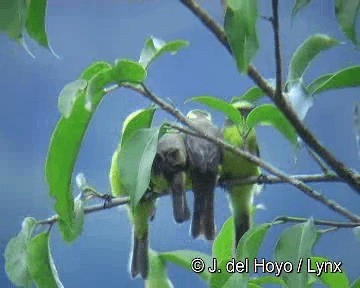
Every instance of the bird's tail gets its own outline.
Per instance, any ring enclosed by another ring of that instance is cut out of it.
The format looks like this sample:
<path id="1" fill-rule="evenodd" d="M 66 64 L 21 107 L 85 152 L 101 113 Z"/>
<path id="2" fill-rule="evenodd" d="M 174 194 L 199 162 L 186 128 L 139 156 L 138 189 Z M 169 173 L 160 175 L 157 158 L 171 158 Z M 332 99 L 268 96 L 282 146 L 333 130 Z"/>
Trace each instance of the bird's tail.
<path id="1" fill-rule="evenodd" d="M 229 191 L 230 203 L 231 203 L 230 207 L 232 211 L 234 217 L 235 233 L 235 250 L 241 238 L 249 229 L 252 221 L 251 216 L 252 205 L 253 203 L 254 185 L 242 185 L 244 186 L 234 188 Z"/>
<path id="2" fill-rule="evenodd" d="M 196 174 L 192 176 L 192 187 L 194 195 L 194 207 L 191 228 L 191 233 L 193 238 L 197 238 L 202 235 L 208 240 L 214 240 L 215 236 L 214 211 L 214 190 L 216 185 L 217 177 L 212 172 L 211 175 L 202 174 L 198 172 L 193 172 Z"/>
<path id="3" fill-rule="evenodd" d="M 146 279 L 148 274 L 148 268 L 149 264 L 148 255 L 148 240 L 147 233 L 144 238 L 139 238 L 134 235 L 133 243 L 133 247 L 131 263 L 131 274 L 133 278 L 134 278 L 139 275 L 144 279 Z"/>
<path id="4" fill-rule="evenodd" d="M 174 175 L 172 180 L 171 183 L 171 191 L 173 206 L 173 214 L 174 218 L 177 223 L 182 223 L 186 221 L 190 218 L 190 212 L 187 203 L 186 197 L 185 184 L 186 176 L 184 172 L 179 172 Z"/>

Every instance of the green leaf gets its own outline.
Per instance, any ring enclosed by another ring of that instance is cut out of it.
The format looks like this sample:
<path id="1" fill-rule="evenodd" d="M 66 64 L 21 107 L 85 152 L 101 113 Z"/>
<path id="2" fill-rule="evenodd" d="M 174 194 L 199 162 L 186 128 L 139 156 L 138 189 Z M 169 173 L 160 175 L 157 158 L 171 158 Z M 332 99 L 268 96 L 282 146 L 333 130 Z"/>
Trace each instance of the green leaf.
<path id="1" fill-rule="evenodd" d="M 360 277 L 358 278 L 352 283 L 350 287 L 353 288 L 360 288 Z"/>
<path id="2" fill-rule="evenodd" d="M 137 206 L 138 203 L 146 191 L 150 182 L 152 165 L 157 149 L 159 130 L 159 128 L 148 128 L 146 129 L 140 129 L 131 134 L 123 145 L 119 158 L 119 167 L 120 175 L 122 175 L 122 182 L 126 191 L 129 191 L 130 200 L 133 208 Z"/>
<path id="3" fill-rule="evenodd" d="M 28 35 L 35 40 L 42 46 L 49 49 L 49 45 L 47 37 L 45 24 L 46 10 L 47 0 L 35 0 L 30 1 L 26 23 L 26 27 Z"/>
<path id="4" fill-rule="evenodd" d="M 333 273 L 330 271 L 325 271 L 327 272 L 322 272 L 320 276 L 317 277 L 322 283 L 328 287 L 332 288 L 345 287 L 349 287 L 349 282 L 345 273 L 345 272 L 338 273 L 340 272 Z M 313 270 L 318 271 L 318 268 L 316 267 L 316 263 L 318 263 L 318 265 L 322 265 L 319 263 L 328 263 L 332 262 L 329 259 L 321 257 L 316 257 L 312 256 L 314 257 L 310 257 L 310 262 L 311 260 L 310 266 Z M 315 276 L 318 272 L 315 273 L 313 272 Z M 327 266 L 328 268 L 329 270 L 329 266 Z"/>
<path id="5" fill-rule="evenodd" d="M 224 285 L 220 286 L 215 285 L 210 287 L 217 288 L 215 287 L 230 288 L 234 288 L 232 287 L 241 288 L 261 288 L 261 287 L 257 285 L 252 283 L 248 283 L 246 278 L 247 278 L 244 273 L 236 273 L 236 272 L 233 274 L 229 274 L 230 276 Z"/>
<path id="6" fill-rule="evenodd" d="M 198 102 L 218 111 L 222 112 L 224 114 L 235 123 L 240 124 L 238 123 L 242 123 L 242 119 L 240 114 L 237 110 L 237 109 L 233 107 L 233 105 L 219 98 L 211 96 L 200 96 L 196 97 L 193 97 L 187 100 L 188 101 Z"/>
<path id="7" fill-rule="evenodd" d="M 296 0 L 294 5 L 292 9 L 291 16 L 293 19 L 297 13 L 312 1 L 310 0 Z"/>
<path id="8" fill-rule="evenodd" d="M 257 125 L 271 125 L 281 133 L 292 145 L 297 146 L 297 135 L 295 130 L 279 109 L 273 105 L 269 104 L 264 104 L 253 109 L 249 114 L 246 120 L 246 123 L 249 129 L 253 128 Z"/>
<path id="9" fill-rule="evenodd" d="M 288 82 L 295 81 L 301 78 L 312 60 L 321 52 L 326 50 L 340 43 L 335 39 L 323 34 L 315 34 L 306 39 L 296 50 L 293 55 L 289 65 L 289 69 Z"/>
<path id="10" fill-rule="evenodd" d="M 116 83 L 120 85 L 124 83 L 138 83 L 143 82 L 146 77 L 146 72 L 142 66 L 136 62 L 124 59 L 117 59 L 114 66 L 103 70 L 96 74 L 90 79 L 87 90 L 86 97 L 86 109 L 90 112 L 93 108 L 93 101 L 97 102 L 97 94 L 104 94 L 105 92 L 104 88 L 108 85 L 112 83 Z"/>
<path id="11" fill-rule="evenodd" d="M 74 202 L 74 224 L 72 229 L 72 233 L 70 235 L 70 239 L 67 241 L 74 241 L 81 235 L 83 228 L 85 215 L 84 212 L 84 205 L 83 201 L 79 198 L 76 198 Z"/>
<path id="12" fill-rule="evenodd" d="M 254 259 L 257 255 L 260 247 L 263 241 L 267 231 L 272 225 L 268 223 L 266 223 L 261 225 L 255 226 L 248 230 L 240 240 L 236 252 L 236 261 L 240 261 L 244 263 L 248 260 L 248 265 L 249 271 L 251 274 L 253 267 Z M 226 265 L 231 258 L 222 260 L 218 266 L 222 273 L 211 274 L 210 283 L 210 287 L 234 287 L 235 284 L 240 287 L 247 287 L 248 278 L 250 274 L 248 273 L 237 273 L 233 274 L 226 271 Z M 228 221 L 231 223 L 233 220 L 231 217 Z M 229 250 L 229 247 L 233 247 L 233 245 L 227 247 Z"/>
<path id="13" fill-rule="evenodd" d="M 140 57 L 139 62 L 145 69 L 149 67 L 149 66 L 152 62 L 153 61 L 160 56 L 165 53 L 168 52 L 172 54 L 176 54 L 179 50 L 188 46 L 189 42 L 183 40 L 179 40 L 168 42 L 167 43 L 159 39 L 152 37 L 148 39 L 147 39 L 145 43 L 145 45 L 141 53 Z"/>
<path id="14" fill-rule="evenodd" d="M 211 274 L 209 272 L 207 268 L 212 266 L 212 256 L 197 251 L 185 250 L 179 250 L 177 251 L 165 252 L 159 253 L 160 257 L 164 259 L 165 261 L 173 263 L 189 271 L 195 272 L 192 269 L 193 258 L 194 259 L 202 259 L 198 261 L 202 260 L 205 266 L 204 267 L 204 271 L 200 273 L 197 273 L 197 275 L 206 281 L 210 278 Z"/>
<path id="15" fill-rule="evenodd" d="M 307 90 L 308 90 L 310 94 L 315 95 L 328 90 L 345 88 L 356 87 L 360 87 L 360 66 L 353 66 L 341 70 L 331 74 L 327 74 L 320 77 L 316 79 L 307 86 Z"/>
<path id="16" fill-rule="evenodd" d="M 259 48 L 259 46 L 256 29 L 256 23 L 258 15 L 257 1 L 251 0 L 227 0 L 227 7 L 224 22 L 224 28 L 238 69 L 242 73 L 247 73 L 248 66 Z"/>
<path id="17" fill-rule="evenodd" d="M 240 240 L 236 250 L 237 259 L 240 259 L 240 261 L 245 261 L 245 259 L 249 259 L 249 263 L 254 263 L 254 260 L 257 255 L 261 245 L 268 230 L 272 225 L 271 223 L 265 223 L 260 225 L 255 226 L 249 229 Z M 250 271 L 253 272 L 252 265 L 250 266 Z M 247 278 L 249 275 L 247 273 Z"/>
<path id="18" fill-rule="evenodd" d="M 168 277 L 167 272 L 167 268 L 164 259 L 159 256 L 159 254 L 152 250 L 149 250 L 149 271 L 147 279 L 145 281 L 145 287 L 148 288 L 172 288 L 174 287 L 171 281 Z"/>
<path id="19" fill-rule="evenodd" d="M 23 220 L 23 221 L 21 230 L 17 236 L 12 238 L 6 246 L 4 255 L 5 261 L 5 269 L 8 277 L 14 285 L 24 287 L 31 287 L 32 279 L 28 271 L 27 264 L 27 251 L 30 239 L 35 228 L 37 224 L 37 222 L 34 218 L 28 217 Z"/>
<path id="20" fill-rule="evenodd" d="M 231 103 L 234 103 L 240 101 L 246 101 L 254 103 L 255 102 L 265 96 L 264 92 L 258 86 L 254 86 L 254 87 L 249 88 L 245 93 L 240 96 L 233 97 L 231 101 Z"/>
<path id="21" fill-rule="evenodd" d="M 282 287 L 287 287 L 286 283 L 281 278 L 273 276 L 263 276 L 261 277 L 251 278 L 249 281 L 249 283 L 252 283 L 261 286 L 265 284 L 276 284 Z"/>
<path id="22" fill-rule="evenodd" d="M 50 252 L 49 241 L 49 232 L 44 232 L 39 234 L 30 240 L 27 252 L 27 264 L 29 272 L 35 283 L 38 288 L 62 288 L 63 286 L 59 279 L 58 273 L 55 266 Z"/>
<path id="23" fill-rule="evenodd" d="M 26 1 L 22 0 L 2 0 L 0 12 L 1 19 L 0 21 L 0 25 L 7 33 L 9 37 L 17 41 L 21 44 L 26 45 L 23 39 L 23 33 L 25 25 L 28 12 L 28 6 Z"/>
<path id="24" fill-rule="evenodd" d="M 352 41 L 356 45 L 360 45 L 357 38 L 355 29 L 356 23 L 356 18 L 357 18 L 360 6 L 360 0 L 335 0 L 335 13 L 337 21 L 346 37 Z"/>
<path id="25" fill-rule="evenodd" d="M 280 236 L 276 245 L 275 252 L 275 261 L 280 262 L 291 262 L 293 266 L 293 273 L 281 273 L 280 276 L 286 283 L 290 287 L 298 288 L 306 287 L 308 275 L 306 269 L 306 259 L 310 257 L 312 252 L 313 247 L 318 238 L 313 220 L 314 219 L 309 219 L 307 222 L 295 225 L 285 230 Z"/>
<path id="26" fill-rule="evenodd" d="M 71 182 L 73 170 L 79 149 L 89 123 L 92 117 L 93 113 L 89 113 L 84 107 L 85 101 L 85 93 L 81 93 L 75 102 L 70 116 L 67 118 L 61 117 L 54 130 L 51 138 L 45 168 L 46 179 L 49 189 L 49 193 L 55 200 L 55 210 L 59 217 L 59 226 L 63 236 L 66 241 L 73 239 L 74 211 L 74 206 L 71 188 Z M 86 69 L 79 78 L 86 81 L 104 69 L 111 67 L 110 64 L 103 62 L 95 62 Z M 93 104 L 96 108 L 104 95 L 103 91 L 94 95 Z"/>
<path id="27" fill-rule="evenodd" d="M 154 114 L 156 110 L 156 107 L 152 106 L 144 109 L 140 109 L 131 113 L 132 114 L 128 115 L 123 124 L 121 142 L 121 147 L 135 131 L 142 128 L 150 128 L 152 124 Z"/>
<path id="28" fill-rule="evenodd" d="M 58 106 L 60 111 L 65 118 L 69 118 L 71 114 L 74 104 L 77 99 L 85 89 L 87 86 L 87 81 L 82 79 L 78 79 L 64 86 L 64 87 L 61 91 L 58 100 Z"/>
<path id="29" fill-rule="evenodd" d="M 115 61 L 114 72 L 114 77 L 116 82 L 121 84 L 123 82 L 140 83 L 144 81 L 147 75 L 146 70 L 138 63 L 130 60 L 124 59 L 118 59 Z"/>
<path id="30" fill-rule="evenodd" d="M 223 225 L 214 242 L 212 247 L 212 251 L 213 257 L 217 259 L 219 261 L 226 260 L 224 259 L 229 260 L 232 256 L 232 252 L 234 245 L 234 228 L 233 217 L 229 217 Z"/>

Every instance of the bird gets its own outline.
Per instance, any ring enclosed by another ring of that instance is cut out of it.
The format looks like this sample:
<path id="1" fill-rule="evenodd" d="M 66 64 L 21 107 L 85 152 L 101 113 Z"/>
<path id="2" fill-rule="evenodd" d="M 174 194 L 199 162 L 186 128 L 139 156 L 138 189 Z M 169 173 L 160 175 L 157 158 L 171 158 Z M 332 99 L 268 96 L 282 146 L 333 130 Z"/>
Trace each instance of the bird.
<path id="1" fill-rule="evenodd" d="M 254 194 L 259 191 L 261 186 L 254 184 L 247 185 L 234 185 L 226 187 L 228 191 L 227 195 L 229 200 L 230 208 L 233 215 L 235 230 L 235 248 L 236 248 L 241 238 L 251 226 L 251 217 Z M 234 107 L 238 110 L 244 121 L 237 125 L 229 119 L 226 119 L 223 130 L 224 140 L 228 143 L 245 150 L 254 155 L 259 156 L 259 150 L 257 142 L 255 128 L 248 130 L 245 124 L 245 119 L 250 112 L 254 107 L 250 102 L 240 101 L 233 104 Z M 255 164 L 249 161 L 244 157 L 236 154 L 231 151 L 225 150 L 220 179 L 221 182 L 229 180 L 239 179 L 254 176 L 261 176 L 261 169 Z"/>
<path id="2" fill-rule="evenodd" d="M 188 156 L 188 168 L 189 174 L 192 184 L 192 189 L 194 196 L 194 202 L 193 215 L 191 225 L 191 234 L 193 238 L 197 238 L 202 235 L 208 240 L 213 240 L 215 237 L 214 210 L 214 191 L 217 183 L 222 157 L 222 150 L 218 145 L 205 139 L 193 135 L 185 134 L 185 144 Z M 202 131 L 206 131 L 206 134 L 216 137 L 222 137 L 221 129 L 212 124 L 211 115 L 207 111 L 195 109 L 189 112 L 187 116 L 193 126 Z"/>
<path id="3" fill-rule="evenodd" d="M 135 208 L 131 207 L 131 203 L 126 205 L 129 218 L 133 226 L 132 237 L 133 238 L 132 245 L 132 250 L 130 264 L 130 272 L 133 279 L 139 275 L 144 279 L 147 279 L 149 268 L 149 239 L 149 220 L 154 216 L 156 201 L 155 199 L 147 199 L 143 197 Z M 129 194 L 122 183 L 119 167 L 118 163 L 121 151 L 121 148 L 119 144 L 112 157 L 111 166 L 109 174 L 109 177 L 112 195 L 116 197 L 119 196 L 129 196 Z"/>
<path id="4" fill-rule="evenodd" d="M 152 168 L 152 175 L 151 179 L 152 189 L 159 193 L 165 192 L 170 192 L 172 200 L 173 210 L 173 216 L 176 223 L 182 223 L 190 219 L 190 211 L 187 204 L 186 195 L 186 191 L 189 187 L 189 181 L 187 181 L 186 171 L 187 163 L 187 154 L 183 134 L 176 131 L 169 131 L 162 136 L 159 140 L 157 150 Z"/>

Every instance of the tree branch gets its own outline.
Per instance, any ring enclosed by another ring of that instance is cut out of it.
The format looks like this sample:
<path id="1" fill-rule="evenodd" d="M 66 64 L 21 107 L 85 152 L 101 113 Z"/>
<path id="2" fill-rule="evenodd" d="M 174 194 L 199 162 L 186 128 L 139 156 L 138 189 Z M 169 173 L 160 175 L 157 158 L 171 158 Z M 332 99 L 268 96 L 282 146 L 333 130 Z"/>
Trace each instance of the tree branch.
<path id="1" fill-rule="evenodd" d="M 275 91 L 257 70 L 251 63 L 248 68 L 248 75 L 255 83 L 259 87 L 263 90 L 266 95 L 268 95 L 287 118 L 303 141 L 313 150 L 351 187 L 360 195 L 360 181 L 356 179 L 353 172 L 341 162 L 335 158 L 335 156 L 322 145 L 320 143 L 316 138 L 305 126 L 299 118 L 284 94 L 285 93 L 281 93 L 281 97 L 275 97 Z M 190 10 L 214 35 L 230 54 L 232 54 L 226 35 L 222 28 L 193 0 L 180 0 L 180 2 Z"/>
<path id="2" fill-rule="evenodd" d="M 314 219 L 314 224 L 319 225 L 330 226 L 340 228 L 353 228 L 359 226 L 360 226 L 360 223 L 346 222 L 338 222 L 334 221 L 322 220 Z M 281 224 L 289 222 L 295 222 L 300 223 L 308 221 L 308 219 L 299 217 L 281 216 L 276 218 L 273 222 L 275 224 Z"/>
<path id="3" fill-rule="evenodd" d="M 284 184 L 289 182 L 281 180 L 279 177 L 266 175 L 254 176 L 235 180 L 219 182 L 218 186 L 235 185 L 262 184 Z M 90 214 L 95 212 L 102 211 L 130 203 L 130 197 L 114 197 L 109 201 L 104 204 L 98 204 L 83 208 L 85 214 Z M 290 176 L 293 178 L 303 182 L 343 182 L 343 180 L 338 176 L 334 174 L 314 174 L 312 175 L 296 175 Z M 299 218 L 282 216 L 277 218 L 272 222 L 280 221 L 287 222 L 303 222 L 308 220 L 305 218 Z M 327 223 L 347 223 L 342 227 L 353 227 L 360 226 L 360 221 L 354 222 L 339 222 L 323 221 L 323 224 L 319 222 L 314 224 L 323 225 L 334 226 L 336 225 L 326 224 Z M 44 225 L 52 225 L 58 221 L 58 215 L 54 215 L 44 220 L 39 220 L 37 224 Z M 160 198 L 169 195 L 169 193 L 157 193 L 147 192 L 145 197 L 152 198 Z M 360 179 L 360 174 L 358 174 L 356 178 Z M 98 192 L 96 193 L 100 195 L 105 195 Z M 101 197 L 99 198 L 103 199 L 106 197 Z M 339 225 L 336 227 L 340 227 Z"/>
<path id="4" fill-rule="evenodd" d="M 282 91 L 282 67 L 280 41 L 279 32 L 280 28 L 279 26 L 278 5 L 278 0 L 272 0 L 273 17 L 271 22 L 273 27 L 274 33 L 275 56 L 276 68 L 276 89 L 275 93 L 276 97 L 281 97 Z"/>

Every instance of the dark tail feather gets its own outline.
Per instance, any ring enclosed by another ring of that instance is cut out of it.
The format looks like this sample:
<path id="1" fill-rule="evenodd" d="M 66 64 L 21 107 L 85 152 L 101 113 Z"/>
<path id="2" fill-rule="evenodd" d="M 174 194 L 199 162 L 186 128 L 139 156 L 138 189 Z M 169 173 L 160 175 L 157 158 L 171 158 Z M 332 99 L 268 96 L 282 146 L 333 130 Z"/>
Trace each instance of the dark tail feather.
<path id="1" fill-rule="evenodd" d="M 141 239 L 134 237 L 133 250 L 131 262 L 131 275 L 134 279 L 139 273 L 143 279 L 147 279 L 148 270 L 148 266 L 149 262 L 148 257 L 148 238 L 147 236 L 143 239 Z"/>
<path id="2" fill-rule="evenodd" d="M 171 190 L 173 206 L 173 214 L 174 218 L 177 223 L 182 223 L 186 221 L 190 218 L 190 212 L 187 204 L 185 186 L 185 172 L 175 173 L 171 182 Z"/>
<path id="3" fill-rule="evenodd" d="M 242 214 L 240 218 L 239 216 L 238 219 L 235 219 L 235 244 L 235 250 L 237 247 L 238 243 L 243 235 L 249 230 L 250 226 L 250 215 L 246 214 Z"/>
<path id="4" fill-rule="evenodd" d="M 194 197 L 194 208 L 191 229 L 192 238 L 196 238 L 203 234 L 207 240 L 214 240 L 215 236 L 214 211 L 214 189 L 216 185 L 216 175 L 210 174 L 201 174 L 195 172 L 192 176 L 192 181 Z"/>

